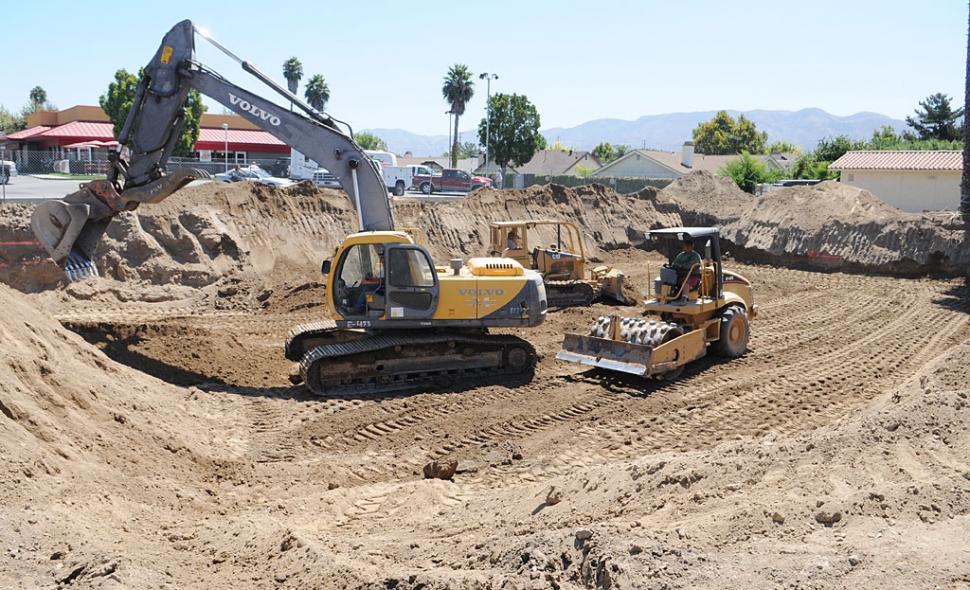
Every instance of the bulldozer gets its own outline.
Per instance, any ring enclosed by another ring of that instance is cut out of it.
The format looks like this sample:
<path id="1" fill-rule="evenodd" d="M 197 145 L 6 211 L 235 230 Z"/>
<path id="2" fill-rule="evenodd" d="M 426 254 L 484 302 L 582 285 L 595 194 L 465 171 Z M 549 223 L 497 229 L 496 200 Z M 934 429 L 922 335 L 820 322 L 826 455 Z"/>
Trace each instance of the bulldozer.
<path id="1" fill-rule="evenodd" d="M 577 226 L 570 222 L 551 220 L 528 220 L 524 221 L 494 221 L 489 224 L 490 243 L 488 255 L 516 260 L 524 267 L 536 271 L 543 278 L 549 307 L 589 306 L 596 299 L 607 298 L 622 304 L 629 303 L 623 291 L 624 272 L 609 266 L 599 265 L 587 270 L 588 260 L 585 253 L 582 237 Z M 530 248 L 530 239 L 541 236 L 555 239 L 548 247 L 536 244 Z"/>
<path id="2" fill-rule="evenodd" d="M 722 266 L 718 227 L 673 227 L 646 231 L 646 240 L 668 254 L 668 260 L 654 280 L 654 296 L 645 302 L 641 317 L 620 317 L 615 314 L 598 318 L 586 334 L 566 333 L 557 359 L 608 370 L 669 381 L 679 377 L 687 364 L 704 357 L 708 352 L 727 358 L 738 358 L 747 351 L 750 333 L 750 322 L 757 314 L 750 281 L 737 273 L 725 270 Z M 693 242 L 704 254 L 700 262 L 678 272 L 673 266 L 676 255 L 685 240 Z M 692 275 L 698 278 L 695 282 L 688 279 Z"/>

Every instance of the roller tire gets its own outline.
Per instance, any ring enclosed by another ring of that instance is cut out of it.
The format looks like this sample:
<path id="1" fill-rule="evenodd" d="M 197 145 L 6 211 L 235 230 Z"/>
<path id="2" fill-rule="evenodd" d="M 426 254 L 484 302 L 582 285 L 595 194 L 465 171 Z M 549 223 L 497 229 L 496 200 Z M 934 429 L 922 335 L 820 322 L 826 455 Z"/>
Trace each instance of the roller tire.
<path id="1" fill-rule="evenodd" d="M 747 316 L 743 309 L 736 306 L 732 306 L 724 310 L 721 316 L 720 333 L 719 339 L 712 344 L 713 352 L 720 357 L 735 358 L 742 356 L 747 350 L 750 333 L 750 327 Z"/>

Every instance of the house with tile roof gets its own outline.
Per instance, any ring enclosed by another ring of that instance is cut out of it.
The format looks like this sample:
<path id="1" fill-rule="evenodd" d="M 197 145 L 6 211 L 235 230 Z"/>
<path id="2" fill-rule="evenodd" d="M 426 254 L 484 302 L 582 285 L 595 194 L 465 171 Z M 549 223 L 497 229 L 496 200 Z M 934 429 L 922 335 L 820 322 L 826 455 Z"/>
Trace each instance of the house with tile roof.
<path id="1" fill-rule="evenodd" d="M 695 154 L 693 141 L 686 141 L 680 153 L 648 150 L 634 150 L 594 171 L 591 176 L 596 177 L 641 177 L 663 179 L 675 179 L 694 171 L 705 171 L 715 174 L 729 161 L 738 157 L 737 155 L 715 155 Z M 757 160 L 766 164 L 769 169 L 786 171 L 797 160 L 797 155 L 774 153 L 770 155 L 751 155 Z"/>
<path id="2" fill-rule="evenodd" d="M 939 150 L 911 151 L 849 151 L 830 165 L 829 169 L 841 171 L 840 181 L 848 185 L 864 189 L 891 205 L 908 212 L 938 211 L 957 211 L 959 207 L 963 159 L 962 150 Z"/>

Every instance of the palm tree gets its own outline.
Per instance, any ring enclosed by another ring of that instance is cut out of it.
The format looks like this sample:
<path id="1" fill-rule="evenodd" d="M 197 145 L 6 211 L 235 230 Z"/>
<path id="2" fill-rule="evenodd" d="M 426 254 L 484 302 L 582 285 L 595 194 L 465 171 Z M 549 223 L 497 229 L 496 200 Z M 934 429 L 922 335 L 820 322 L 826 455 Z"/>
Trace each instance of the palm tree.
<path id="1" fill-rule="evenodd" d="M 318 111 L 323 112 L 327 103 L 330 98 L 330 93 L 329 88 L 324 79 L 321 75 L 317 74 L 309 79 L 306 86 L 305 96 L 310 106 Z"/>
<path id="2" fill-rule="evenodd" d="M 451 150 L 451 167 L 457 167 L 458 140 L 459 118 L 464 114 L 466 105 L 474 95 L 474 86 L 471 73 L 464 64 L 456 64 L 450 68 L 444 79 L 444 84 L 442 88 L 442 94 L 444 98 L 451 106 L 451 112 L 454 116 L 454 140 Z"/>
<path id="3" fill-rule="evenodd" d="M 31 105 L 33 112 L 42 111 L 47 101 L 47 93 L 42 87 L 36 86 L 31 90 L 29 96 Z"/>
<path id="4" fill-rule="evenodd" d="M 297 93 L 298 85 L 303 76 L 303 66 L 299 59 L 295 57 L 291 57 L 283 63 L 283 75 L 287 82 L 288 89 L 290 93 L 295 94 Z"/>

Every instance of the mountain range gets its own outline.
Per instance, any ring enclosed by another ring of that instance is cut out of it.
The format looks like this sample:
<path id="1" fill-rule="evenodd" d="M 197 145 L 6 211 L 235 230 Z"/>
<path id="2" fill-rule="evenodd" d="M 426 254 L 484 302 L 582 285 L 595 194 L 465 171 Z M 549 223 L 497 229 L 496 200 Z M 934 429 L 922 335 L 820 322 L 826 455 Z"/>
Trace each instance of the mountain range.
<path id="1" fill-rule="evenodd" d="M 598 119 L 569 128 L 548 128 L 539 130 L 551 147 L 558 140 L 562 146 L 588 152 L 601 142 L 628 146 L 634 149 L 654 149 L 666 151 L 680 151 L 684 142 L 692 139 L 692 132 L 695 127 L 714 118 L 718 111 L 706 111 L 644 116 L 633 121 L 617 119 Z M 881 126 L 891 126 L 898 135 L 907 128 L 906 121 L 871 112 L 862 112 L 848 116 L 835 116 L 815 107 L 796 111 L 758 110 L 743 111 L 727 110 L 728 114 L 736 120 L 742 115 L 754 123 L 758 131 L 768 133 L 768 142 L 785 141 L 801 147 L 803 153 L 813 151 L 821 139 L 830 139 L 843 135 L 855 140 L 868 140 Z M 387 142 L 389 151 L 402 155 L 408 152 L 415 156 L 438 156 L 447 153 L 449 137 L 445 135 L 427 136 L 419 135 L 400 129 L 364 129 Z M 477 127 L 460 132 L 460 142 L 477 142 Z"/>

